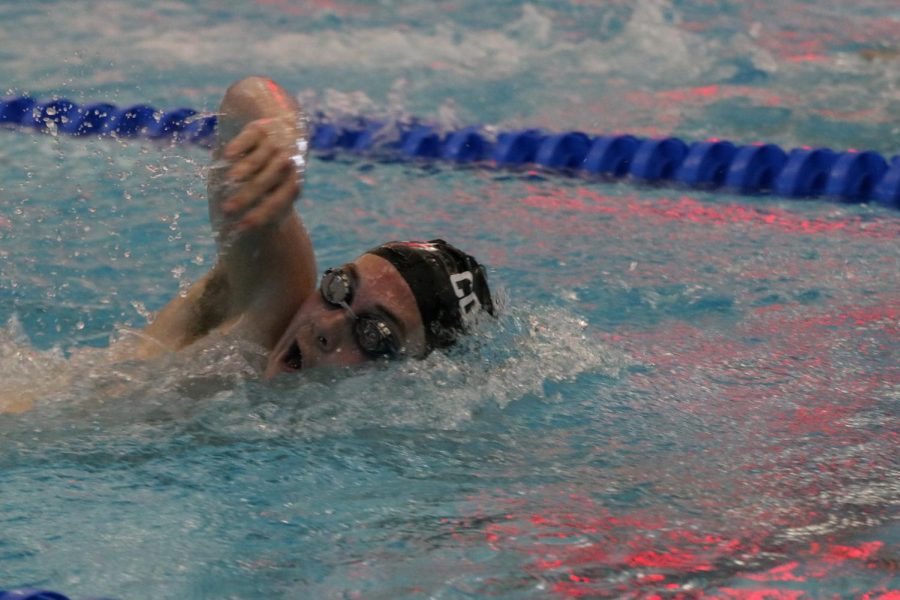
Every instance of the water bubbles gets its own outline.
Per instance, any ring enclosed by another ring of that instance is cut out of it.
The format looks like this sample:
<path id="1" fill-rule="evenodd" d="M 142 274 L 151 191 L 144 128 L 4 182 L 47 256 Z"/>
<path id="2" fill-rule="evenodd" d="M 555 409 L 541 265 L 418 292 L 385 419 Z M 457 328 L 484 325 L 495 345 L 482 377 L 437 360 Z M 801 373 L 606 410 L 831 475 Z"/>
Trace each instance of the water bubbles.
<path id="1" fill-rule="evenodd" d="M 46 130 L 47 134 L 54 138 L 58 137 L 58 127 L 56 122 L 54 119 L 46 118 L 43 120 Z M 49 108 L 48 111 L 49 114 Z"/>
<path id="2" fill-rule="evenodd" d="M 152 314 L 146 307 L 143 302 L 137 301 L 135 300 L 130 302 L 130 304 L 139 315 L 149 322 L 152 316 Z"/>

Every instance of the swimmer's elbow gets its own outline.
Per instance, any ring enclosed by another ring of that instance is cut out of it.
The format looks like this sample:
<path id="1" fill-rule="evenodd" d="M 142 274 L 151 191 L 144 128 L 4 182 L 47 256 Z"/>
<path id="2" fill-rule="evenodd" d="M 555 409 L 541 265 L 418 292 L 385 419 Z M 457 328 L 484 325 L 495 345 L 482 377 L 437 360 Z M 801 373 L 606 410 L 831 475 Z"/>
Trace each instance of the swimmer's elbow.
<path id="1" fill-rule="evenodd" d="M 219 144 L 226 143 L 236 136 L 246 124 L 255 120 L 267 118 L 283 118 L 293 123 L 299 110 L 299 106 L 296 100 L 273 80 L 260 76 L 250 76 L 237 81 L 228 88 L 219 109 Z"/>
<path id="2" fill-rule="evenodd" d="M 233 83 L 227 90 L 222 103 L 222 112 L 229 113 L 247 114 L 255 118 L 266 116 L 275 116 L 275 113 L 282 112 L 286 110 L 295 111 L 298 106 L 296 102 L 290 94 L 270 78 L 259 76 L 248 76 Z"/>
<path id="3" fill-rule="evenodd" d="M 231 98 L 252 97 L 269 88 L 279 85 L 269 78 L 262 76 L 249 76 L 236 81 L 229 86 L 225 95 L 226 99 Z"/>

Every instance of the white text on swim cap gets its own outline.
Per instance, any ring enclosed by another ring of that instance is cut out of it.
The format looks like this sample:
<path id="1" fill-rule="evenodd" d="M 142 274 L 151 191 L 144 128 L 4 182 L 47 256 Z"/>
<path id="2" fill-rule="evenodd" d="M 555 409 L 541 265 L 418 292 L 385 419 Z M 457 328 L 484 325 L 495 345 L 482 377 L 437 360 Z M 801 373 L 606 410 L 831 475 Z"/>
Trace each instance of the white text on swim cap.
<path id="1" fill-rule="evenodd" d="M 450 275 L 450 280 L 454 291 L 459 301 L 459 306 L 462 313 L 467 314 L 476 308 L 480 308 L 481 304 L 476 295 L 474 289 L 474 279 L 470 270 L 456 274 Z M 463 281 L 469 281 L 470 293 L 466 295 L 460 284 Z"/>

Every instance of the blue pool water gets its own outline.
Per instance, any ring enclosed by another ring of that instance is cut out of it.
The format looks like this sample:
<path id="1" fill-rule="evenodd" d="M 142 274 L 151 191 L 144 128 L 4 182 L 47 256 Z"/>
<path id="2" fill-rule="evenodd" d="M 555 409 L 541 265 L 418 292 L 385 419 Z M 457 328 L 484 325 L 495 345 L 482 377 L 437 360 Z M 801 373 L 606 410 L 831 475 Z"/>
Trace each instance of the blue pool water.
<path id="1" fill-rule="evenodd" d="M 889 208 L 757 198 L 493 171 L 314 157 L 300 210 L 314 240 L 321 269 L 386 239 L 444 237 L 484 260 L 503 312 L 457 351 L 410 363 L 260 382 L 261 350 L 229 338 L 151 363 L 107 364 L 101 355 L 111 336 L 126 336 L 215 260 L 204 200 L 205 150 L 140 142 L 64 138 L 0 129 L 0 397 L 35 396 L 34 411 L 0 417 L 0 588 L 48 587 L 78 598 L 581 598 L 585 597 L 744 598 L 894 597 L 900 587 L 898 422 L 900 329 L 900 218 Z M 250 73 L 267 74 L 327 113 L 417 114 L 449 126 L 471 123 L 769 142 L 900 152 L 900 11 L 895 2 L 717 1 L 354 2 L 342 1 L 175 2 L 2 3 L 0 87 L 4 93 L 214 109 L 228 83 Z"/>

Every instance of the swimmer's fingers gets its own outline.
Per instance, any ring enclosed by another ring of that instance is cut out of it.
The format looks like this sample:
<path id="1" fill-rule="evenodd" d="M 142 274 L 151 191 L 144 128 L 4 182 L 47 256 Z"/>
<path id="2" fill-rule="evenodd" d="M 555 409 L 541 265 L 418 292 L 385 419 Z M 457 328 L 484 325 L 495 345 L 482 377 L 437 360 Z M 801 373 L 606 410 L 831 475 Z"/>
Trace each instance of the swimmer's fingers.
<path id="1" fill-rule="evenodd" d="M 264 195 L 260 202 L 245 213 L 237 223 L 237 230 L 244 231 L 255 229 L 279 221 L 283 215 L 292 209 L 293 203 L 299 192 L 299 183 L 294 173 L 293 163 L 280 166 L 284 174 L 277 185 Z"/>
<path id="2" fill-rule="evenodd" d="M 257 203 L 262 195 L 280 185 L 285 178 L 292 178 L 299 192 L 299 175 L 292 155 L 297 152 L 296 143 L 297 130 L 295 125 L 286 123 L 283 119 L 260 119 L 247 124 L 241 132 L 224 148 L 223 159 L 234 161 L 228 175 L 235 185 L 235 193 L 225 199 L 222 208 L 226 215 L 234 217 L 248 210 Z"/>
<path id="3" fill-rule="evenodd" d="M 226 144 L 221 155 L 225 160 L 234 161 L 252 152 L 259 146 L 264 145 L 271 146 L 274 151 L 282 151 L 289 155 L 293 153 L 299 133 L 293 119 L 275 118 L 265 118 L 252 121 L 245 125 L 239 134 Z"/>
<path id="4" fill-rule="evenodd" d="M 252 179 L 241 184 L 236 193 L 224 202 L 223 211 L 228 215 L 233 217 L 246 211 L 258 204 L 265 204 L 269 202 L 269 192 L 286 184 L 290 184 L 285 188 L 293 190 L 292 202 L 300 192 L 300 186 L 293 161 L 287 157 L 276 153 Z"/>
<path id="5" fill-rule="evenodd" d="M 241 130 L 239 134 L 226 144 L 222 153 L 222 157 L 227 160 L 236 160 L 257 146 L 267 135 L 267 119 L 260 119 L 249 123 Z"/>
<path id="6" fill-rule="evenodd" d="M 277 148 L 272 144 L 261 143 L 256 145 L 248 152 L 236 160 L 228 172 L 228 177 L 231 181 L 239 184 L 254 177 L 259 171 L 263 169 L 268 162 L 277 151 Z"/>

